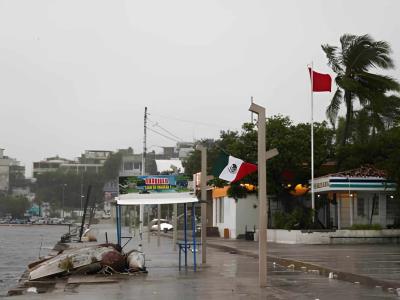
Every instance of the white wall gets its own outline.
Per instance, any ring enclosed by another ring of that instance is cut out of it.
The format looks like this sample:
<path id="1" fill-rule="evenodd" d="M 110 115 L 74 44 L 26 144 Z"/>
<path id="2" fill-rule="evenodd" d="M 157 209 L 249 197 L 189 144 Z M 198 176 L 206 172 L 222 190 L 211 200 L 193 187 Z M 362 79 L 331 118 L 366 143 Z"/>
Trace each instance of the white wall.
<path id="1" fill-rule="evenodd" d="M 213 199 L 213 226 L 218 228 L 221 237 L 225 236 L 224 235 L 224 229 L 227 228 L 229 229 L 229 234 L 230 238 L 237 238 L 236 229 L 236 221 L 235 223 L 236 215 L 236 209 L 237 211 L 235 200 L 232 198 L 226 197 L 222 197 L 224 198 L 219 198 Z M 219 222 L 218 209 L 217 211 L 218 201 L 223 201 L 223 213 L 224 215 L 223 222 Z"/>
<path id="2" fill-rule="evenodd" d="M 368 230 L 337 230 L 333 232 L 309 232 L 297 230 L 267 229 L 267 238 L 268 242 L 273 242 L 287 244 L 337 244 L 360 243 L 376 243 L 399 242 L 400 229 Z"/>
<path id="3" fill-rule="evenodd" d="M 244 198 L 238 199 L 236 213 L 236 231 L 237 235 L 241 234 L 245 234 L 245 230 L 246 226 L 248 231 L 253 231 L 255 225 L 256 230 L 258 227 L 259 205 L 259 202 L 257 197 L 254 193 Z"/>
<path id="4" fill-rule="evenodd" d="M 223 222 L 219 222 L 217 216 L 218 212 L 217 209 L 217 205 L 218 199 L 213 199 L 213 226 L 218 227 L 221 238 L 224 236 L 224 229 L 227 228 L 229 229 L 229 234 L 230 238 L 235 239 L 240 235 L 245 235 L 246 224 L 248 231 L 253 231 L 254 227 L 258 229 L 258 200 L 256 195 L 249 195 L 245 198 L 239 199 L 236 202 L 235 199 L 227 197 L 222 198 L 224 202 L 224 218 Z"/>
<path id="5" fill-rule="evenodd" d="M 372 209 L 373 197 L 374 193 L 366 193 L 360 192 L 356 194 L 354 202 L 354 224 L 369 224 Z M 379 201 L 379 214 L 373 215 L 372 220 L 372 224 L 380 224 L 383 228 L 387 225 L 393 223 L 393 218 L 387 219 L 386 205 L 386 195 L 390 195 L 390 193 L 379 192 L 381 193 L 377 193 Z M 364 215 L 358 215 L 358 199 L 363 197 L 364 201 Z"/>

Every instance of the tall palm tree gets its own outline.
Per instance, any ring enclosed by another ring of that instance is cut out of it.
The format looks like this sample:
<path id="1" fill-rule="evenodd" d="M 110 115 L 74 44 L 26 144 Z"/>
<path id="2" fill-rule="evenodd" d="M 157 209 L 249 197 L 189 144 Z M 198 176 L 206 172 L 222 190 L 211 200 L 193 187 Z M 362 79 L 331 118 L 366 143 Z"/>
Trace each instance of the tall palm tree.
<path id="1" fill-rule="evenodd" d="M 343 34 L 340 39 L 341 47 L 332 46 L 327 44 L 321 46 L 328 59 L 328 64 L 336 74 L 335 80 L 337 89 L 326 111 L 327 116 L 333 125 L 335 124 L 340 107 L 344 103 L 346 111 L 344 133 L 341 140 L 341 145 L 345 145 L 351 135 L 351 127 L 356 103 L 357 99 L 360 106 L 375 120 L 371 124 L 371 128 L 375 131 L 384 127 L 383 125 L 392 121 L 400 115 L 400 99 L 396 94 L 400 89 L 400 84 L 394 79 L 388 76 L 375 74 L 370 72 L 371 69 L 381 68 L 385 70 L 394 68 L 393 62 L 390 56 L 391 48 L 387 42 L 381 41 L 376 41 L 368 35 L 356 36 L 357 35 Z"/>

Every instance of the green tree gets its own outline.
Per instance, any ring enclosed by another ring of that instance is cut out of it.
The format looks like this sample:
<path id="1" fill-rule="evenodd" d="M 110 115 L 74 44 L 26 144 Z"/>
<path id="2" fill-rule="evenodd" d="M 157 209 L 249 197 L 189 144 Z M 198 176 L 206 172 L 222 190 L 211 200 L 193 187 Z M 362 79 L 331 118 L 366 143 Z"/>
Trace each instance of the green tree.
<path id="1" fill-rule="evenodd" d="M 267 168 L 268 192 L 272 194 L 278 194 L 283 191 L 282 180 L 283 174 L 286 170 L 294 175 L 293 180 L 297 183 L 307 183 L 310 176 L 310 124 L 302 123 L 295 125 L 288 117 L 278 116 L 273 116 L 267 120 L 266 135 L 267 149 L 277 148 L 279 152 L 278 156 L 268 161 Z M 251 163 L 257 163 L 257 131 L 255 125 L 250 123 L 243 124 L 241 132 L 231 131 L 221 131 L 219 140 L 205 140 L 200 142 L 207 147 L 208 161 L 208 173 L 211 174 L 213 164 L 216 159 L 219 152 L 222 151 Z M 334 155 L 334 148 L 332 147 L 334 131 L 328 127 L 327 122 L 322 123 L 315 123 L 314 137 L 315 141 L 315 164 L 316 174 L 320 174 L 320 168 L 324 162 L 331 159 Z M 200 151 L 194 151 L 185 163 L 185 168 L 186 174 L 190 176 L 192 174 L 200 171 Z M 241 181 L 257 185 L 257 173 L 252 173 Z M 218 185 L 221 183 L 214 180 L 214 184 Z"/>
<path id="2" fill-rule="evenodd" d="M 114 180 L 119 177 L 118 176 L 122 161 L 122 154 L 119 150 L 118 152 L 114 153 L 111 154 L 105 162 L 103 167 L 102 169 L 102 173 L 106 181 L 107 180 Z"/>
<path id="3" fill-rule="evenodd" d="M 366 114 L 370 117 L 369 127 L 373 133 L 380 131 L 397 119 L 399 115 L 400 100 L 398 96 L 391 93 L 400 91 L 400 85 L 396 80 L 388 76 L 380 75 L 370 72 L 371 69 L 378 68 L 385 70 L 394 68 L 393 62 L 390 56 L 391 52 L 391 47 L 386 41 L 376 41 L 368 35 L 357 36 L 355 35 L 346 34 L 340 37 L 341 48 L 327 44 L 321 46 L 328 59 L 328 64 L 336 74 L 335 82 L 338 87 L 325 114 L 334 125 L 340 108 L 343 103 L 346 109 L 345 124 L 340 142 L 342 146 L 348 142 L 351 137 L 351 127 L 353 122 L 356 100 L 360 104 Z"/>
<path id="4" fill-rule="evenodd" d="M 0 215 L 2 215 L 11 214 L 13 218 L 23 218 L 25 213 L 27 209 L 29 209 L 30 205 L 29 201 L 24 197 L 18 196 L 2 196 L 4 197 L 0 197 Z"/>

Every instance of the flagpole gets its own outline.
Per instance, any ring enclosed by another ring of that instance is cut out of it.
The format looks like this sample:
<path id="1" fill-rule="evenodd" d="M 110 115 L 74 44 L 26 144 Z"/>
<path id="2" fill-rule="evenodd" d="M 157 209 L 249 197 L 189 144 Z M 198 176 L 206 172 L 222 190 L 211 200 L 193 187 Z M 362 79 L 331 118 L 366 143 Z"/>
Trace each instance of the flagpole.
<path id="1" fill-rule="evenodd" d="M 313 62 L 311 62 L 311 198 L 312 210 L 313 210 L 312 214 L 312 218 L 313 224 L 315 221 L 315 212 L 314 214 L 315 208 L 315 204 L 314 183 L 314 143 L 313 118 L 313 86 L 314 88 L 313 81 Z"/>

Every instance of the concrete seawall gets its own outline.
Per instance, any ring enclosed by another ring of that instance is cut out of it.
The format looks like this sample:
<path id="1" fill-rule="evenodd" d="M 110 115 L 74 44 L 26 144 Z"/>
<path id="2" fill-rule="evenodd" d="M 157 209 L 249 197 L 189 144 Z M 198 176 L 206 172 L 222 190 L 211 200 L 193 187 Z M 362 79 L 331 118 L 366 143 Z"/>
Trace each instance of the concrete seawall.
<path id="1" fill-rule="evenodd" d="M 277 229 L 268 229 L 267 234 L 268 242 L 282 243 L 285 244 L 355 244 L 400 243 L 400 229 L 367 230 L 346 230 L 324 231 L 289 230 Z"/>

